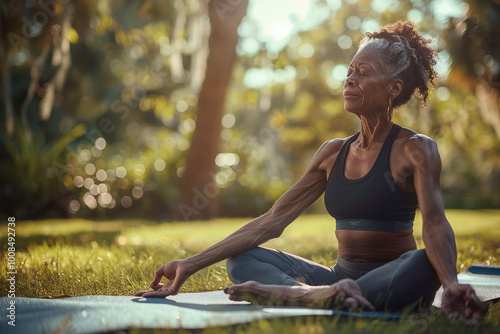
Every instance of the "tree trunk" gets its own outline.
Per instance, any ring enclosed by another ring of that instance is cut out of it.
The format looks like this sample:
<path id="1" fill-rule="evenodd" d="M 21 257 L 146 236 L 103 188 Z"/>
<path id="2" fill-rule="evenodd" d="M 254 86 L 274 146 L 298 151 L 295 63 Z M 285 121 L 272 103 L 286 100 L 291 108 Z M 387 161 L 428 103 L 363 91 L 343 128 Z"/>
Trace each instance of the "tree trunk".
<path id="1" fill-rule="evenodd" d="M 8 137 L 12 136 L 14 129 L 14 112 L 11 95 L 11 76 L 7 54 L 7 49 L 5 45 L 0 45 L 0 77 L 1 75 L 0 88 L 3 102 L 3 106 L 5 109 L 5 130 Z M 0 25 L 0 34 L 2 33 L 1 24 Z M 3 44 L 3 40 L 0 40 L 0 43 Z"/>
<path id="2" fill-rule="evenodd" d="M 238 41 L 237 29 L 246 12 L 248 0 L 234 0 L 230 1 L 212 0 L 209 4 L 209 14 L 211 29 L 209 40 L 209 47 L 210 51 L 207 61 L 206 75 L 198 97 L 198 105 L 195 130 L 191 141 L 191 145 L 186 158 L 186 167 L 181 182 L 179 199 L 177 205 L 174 209 L 174 219 L 179 220 L 211 219 L 217 215 L 218 208 L 217 203 L 218 188 L 214 180 L 214 175 L 216 171 L 215 158 L 219 150 L 220 135 L 222 128 L 221 123 L 227 89 L 236 57 L 235 48 Z"/>
<path id="3" fill-rule="evenodd" d="M 184 73 L 183 62 L 181 51 L 176 45 L 181 38 L 183 34 L 185 28 L 186 20 L 186 10 L 185 5 L 183 0 L 175 0 L 174 5 L 176 14 L 175 23 L 172 32 L 171 40 L 174 46 L 174 49 L 171 55 L 169 60 L 171 77 L 174 83 L 179 83 Z"/>
<path id="4" fill-rule="evenodd" d="M 37 85 L 39 84 L 40 73 L 43 66 L 45 62 L 50 50 L 50 45 L 48 40 L 47 43 L 44 43 L 41 53 L 35 57 L 33 61 L 32 61 L 30 73 L 31 78 L 27 93 L 25 98 L 21 106 L 20 110 L 21 124 L 23 129 L 25 133 L 26 138 L 31 142 L 31 134 L 30 127 L 28 119 L 28 109 L 30 104 L 33 99 Z"/>
<path id="5" fill-rule="evenodd" d="M 481 116 L 484 122 L 491 125 L 494 130 L 497 137 L 500 141 L 500 105 L 498 92 L 494 87 L 490 87 L 488 83 L 483 80 L 476 84 L 476 89 L 475 91 L 478 102 L 478 107 Z"/>
<path id="6" fill-rule="evenodd" d="M 57 67 L 57 71 L 47 84 L 46 91 L 40 103 L 40 118 L 44 121 L 48 120 L 51 114 L 56 94 L 62 91 L 71 63 L 70 45 L 69 36 L 74 10 L 73 5 L 69 3 L 65 3 L 63 6 L 61 24 L 61 30 L 59 36 L 57 36 L 57 32 L 54 32 L 53 42 L 54 46 L 53 49 L 52 66 Z"/>

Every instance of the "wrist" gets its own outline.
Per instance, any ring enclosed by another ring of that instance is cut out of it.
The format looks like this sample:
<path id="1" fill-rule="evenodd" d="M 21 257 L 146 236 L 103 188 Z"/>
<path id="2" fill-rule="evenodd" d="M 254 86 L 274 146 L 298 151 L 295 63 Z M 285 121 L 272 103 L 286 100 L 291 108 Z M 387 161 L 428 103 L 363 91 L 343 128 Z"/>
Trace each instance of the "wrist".
<path id="1" fill-rule="evenodd" d="M 456 275 L 454 278 L 450 278 L 446 280 L 442 281 L 443 289 L 446 289 L 459 283 L 458 282 Z"/>
<path id="2" fill-rule="evenodd" d="M 183 267 L 184 272 L 190 276 L 195 273 L 201 269 L 197 264 L 195 259 L 192 258 L 194 257 L 188 257 L 188 258 L 180 260 L 182 264 L 182 269 Z"/>

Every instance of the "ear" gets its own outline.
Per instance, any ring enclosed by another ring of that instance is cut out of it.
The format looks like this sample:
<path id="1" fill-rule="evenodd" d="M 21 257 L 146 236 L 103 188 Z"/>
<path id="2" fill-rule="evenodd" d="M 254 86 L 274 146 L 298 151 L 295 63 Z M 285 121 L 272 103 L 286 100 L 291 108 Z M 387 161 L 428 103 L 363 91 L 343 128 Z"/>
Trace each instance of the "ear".
<path id="1" fill-rule="evenodd" d="M 401 79 L 395 79 L 390 85 L 389 89 L 389 93 L 392 100 L 394 100 L 401 92 L 403 88 L 404 83 L 403 82 Z"/>

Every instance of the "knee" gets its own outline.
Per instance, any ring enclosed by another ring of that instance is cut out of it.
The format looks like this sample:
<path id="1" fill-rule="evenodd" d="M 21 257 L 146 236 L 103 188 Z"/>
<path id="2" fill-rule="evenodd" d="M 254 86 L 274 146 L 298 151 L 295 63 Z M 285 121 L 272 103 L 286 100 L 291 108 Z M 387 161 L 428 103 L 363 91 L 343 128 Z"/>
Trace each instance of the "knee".
<path id="1" fill-rule="evenodd" d="M 406 253 L 402 256 L 404 262 L 411 263 L 413 267 L 418 268 L 428 269 L 432 269 L 432 266 L 429 260 L 425 249 L 419 249 L 421 250 L 416 250 L 410 251 Z"/>
<path id="2" fill-rule="evenodd" d="M 246 280 L 241 279 L 241 269 L 252 261 L 253 257 L 249 256 L 248 251 L 238 255 L 227 259 L 226 262 L 227 273 L 229 278 L 232 282 L 236 284 L 242 283 Z"/>
<path id="3" fill-rule="evenodd" d="M 227 272 L 229 279 L 234 283 L 239 283 L 237 279 L 237 271 L 238 271 L 237 267 L 239 266 L 239 262 L 238 257 L 240 256 L 234 256 L 236 257 L 231 257 L 226 260 L 226 264 Z"/>
<path id="4" fill-rule="evenodd" d="M 411 271 L 411 278 L 407 277 L 406 278 L 410 283 L 412 278 L 417 281 L 419 285 L 425 282 L 425 288 L 424 290 L 431 294 L 433 299 L 435 293 L 439 288 L 441 284 L 436 272 L 428 257 L 425 249 L 421 249 L 413 253 L 411 257 L 411 267 L 416 269 Z"/>

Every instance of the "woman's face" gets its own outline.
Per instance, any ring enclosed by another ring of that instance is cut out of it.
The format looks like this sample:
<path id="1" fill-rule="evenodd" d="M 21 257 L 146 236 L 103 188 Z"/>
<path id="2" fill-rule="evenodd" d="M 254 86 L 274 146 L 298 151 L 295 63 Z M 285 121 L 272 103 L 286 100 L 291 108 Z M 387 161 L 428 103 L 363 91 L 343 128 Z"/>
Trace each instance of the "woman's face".
<path id="1" fill-rule="evenodd" d="M 379 62 L 377 54 L 373 49 L 364 47 L 357 52 L 349 66 L 347 76 L 344 85 L 344 107 L 346 111 L 351 112 L 359 116 L 382 112 L 386 113 L 389 105 L 389 83 L 385 78 L 386 76 Z"/>

